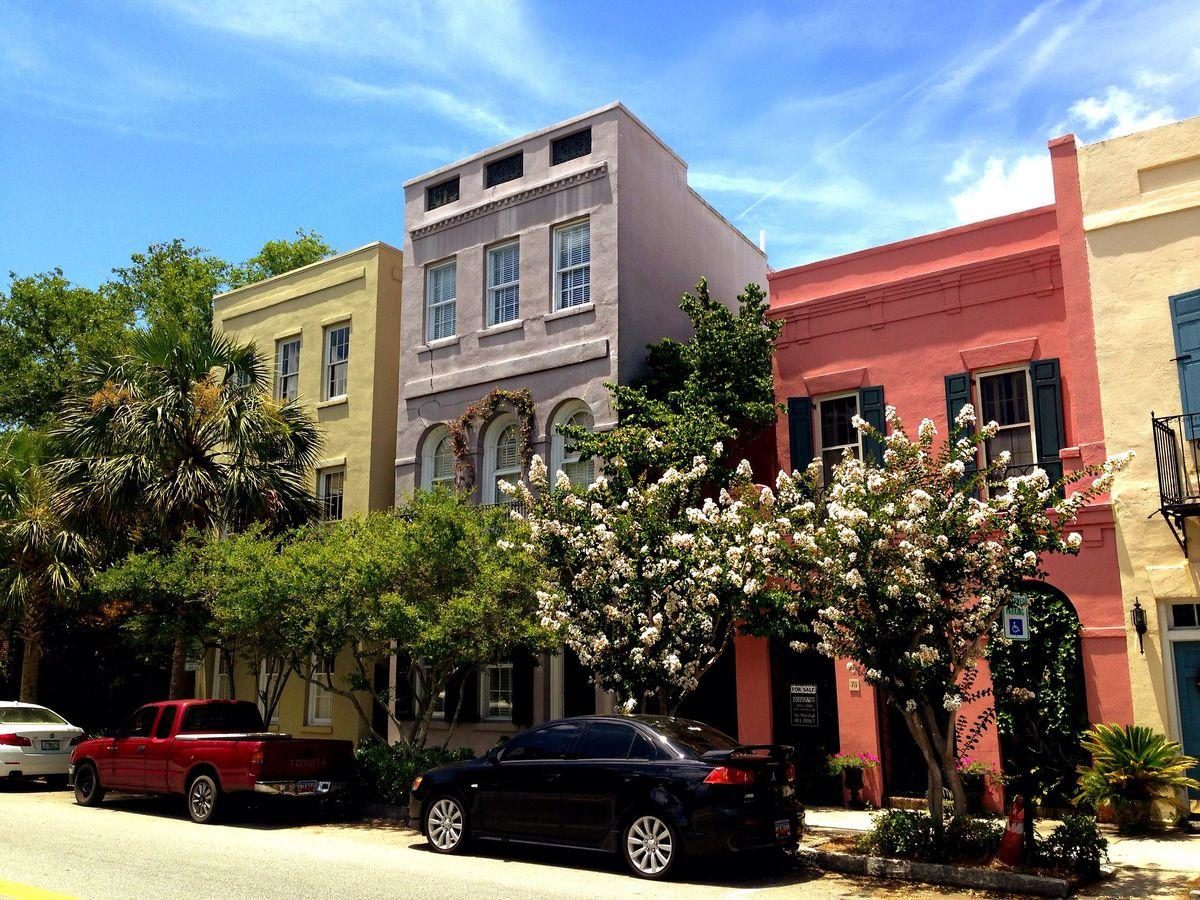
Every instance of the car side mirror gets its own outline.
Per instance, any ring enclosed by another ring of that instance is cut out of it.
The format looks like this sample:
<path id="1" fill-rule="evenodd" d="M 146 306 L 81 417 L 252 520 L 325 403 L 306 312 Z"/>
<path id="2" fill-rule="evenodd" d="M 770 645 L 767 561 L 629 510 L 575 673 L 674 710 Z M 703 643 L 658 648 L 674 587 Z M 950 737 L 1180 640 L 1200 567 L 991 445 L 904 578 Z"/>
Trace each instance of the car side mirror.
<path id="1" fill-rule="evenodd" d="M 500 746 L 492 746 L 486 753 L 486 760 L 491 764 L 497 764 L 499 761 Z"/>

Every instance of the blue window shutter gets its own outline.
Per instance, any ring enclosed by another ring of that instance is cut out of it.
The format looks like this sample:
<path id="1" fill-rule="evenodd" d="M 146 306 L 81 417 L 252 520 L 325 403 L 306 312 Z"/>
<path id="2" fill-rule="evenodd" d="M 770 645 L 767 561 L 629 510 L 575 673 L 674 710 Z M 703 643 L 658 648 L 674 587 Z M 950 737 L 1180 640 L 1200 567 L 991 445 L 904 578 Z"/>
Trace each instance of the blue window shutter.
<path id="1" fill-rule="evenodd" d="M 1063 472 L 1059 451 L 1066 446 L 1059 359 L 1043 359 L 1030 362 L 1030 373 L 1033 401 L 1033 416 L 1038 455 L 1038 464 L 1045 470 L 1052 481 L 1058 481 Z"/>
<path id="2" fill-rule="evenodd" d="M 885 416 L 884 389 L 880 386 L 861 388 L 859 395 L 859 416 L 882 435 L 886 435 L 887 431 Z M 884 445 L 882 441 L 863 436 L 864 459 L 879 466 L 883 466 Z"/>
<path id="3" fill-rule="evenodd" d="M 947 408 L 948 426 L 947 436 L 952 435 L 955 425 L 955 421 L 963 406 L 971 402 L 971 379 L 969 373 L 964 372 L 945 376 L 945 388 Z M 969 479 L 977 470 L 977 463 L 973 462 L 967 465 L 964 477 Z M 973 434 L 975 430 L 973 426 L 968 426 L 967 433 Z"/>
<path id="4" fill-rule="evenodd" d="M 1189 415 L 1200 414 L 1200 289 L 1169 297 L 1180 385 L 1182 413 Z"/>
<path id="5" fill-rule="evenodd" d="M 803 471 L 814 458 L 812 414 L 812 403 L 809 397 L 790 397 L 787 401 L 789 433 L 790 463 L 792 471 Z"/>

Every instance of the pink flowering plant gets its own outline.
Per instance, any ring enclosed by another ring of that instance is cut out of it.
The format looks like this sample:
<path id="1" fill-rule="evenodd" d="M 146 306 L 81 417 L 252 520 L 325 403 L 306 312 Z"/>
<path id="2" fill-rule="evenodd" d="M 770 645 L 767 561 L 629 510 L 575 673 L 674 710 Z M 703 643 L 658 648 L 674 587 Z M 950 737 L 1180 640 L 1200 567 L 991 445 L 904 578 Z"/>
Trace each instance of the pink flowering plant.
<path id="1" fill-rule="evenodd" d="M 986 762 L 969 757 L 960 757 L 956 762 L 956 767 L 960 776 L 978 776 L 990 783 L 1003 783 L 1003 775 L 997 766 Z"/>
<path id="2" fill-rule="evenodd" d="M 825 485 L 819 459 L 804 472 L 780 473 L 766 516 L 786 539 L 768 561 L 778 589 L 766 592 L 752 627 L 764 633 L 778 633 L 782 623 L 790 627 L 797 650 L 809 646 L 832 658 L 846 661 L 851 672 L 871 684 L 900 712 L 928 768 L 933 823 L 941 828 L 943 787 L 951 789 L 956 816 L 966 813 L 966 800 L 957 764 L 956 732 L 964 703 L 991 703 L 987 693 L 971 687 L 990 629 L 1021 584 L 1044 577 L 1042 561 L 1047 554 L 1077 554 L 1083 539 L 1069 528 L 1079 511 L 1109 487 L 1124 458 L 1074 472 L 1055 485 L 1040 467 L 1020 476 L 1007 476 L 1008 454 L 1001 452 L 991 466 L 975 471 L 980 444 L 997 434 L 995 422 L 975 429 L 975 413 L 964 405 L 949 438 L 940 442 L 933 421 L 922 421 L 913 439 L 890 406 L 886 412 L 886 437 L 856 417 L 855 425 L 865 438 L 883 443 L 881 466 L 846 455 Z"/>
<path id="3" fill-rule="evenodd" d="M 705 673 L 731 645 L 737 623 L 751 613 L 759 599 L 770 560 L 782 537 L 772 522 L 759 515 L 758 491 L 751 485 L 749 464 L 741 463 L 712 498 L 712 478 L 723 448 L 717 443 L 708 456 L 695 456 L 689 467 L 668 467 L 655 480 L 635 475 L 621 457 L 606 461 L 604 471 L 587 488 L 577 487 L 560 471 L 552 482 L 543 460 L 534 457 L 528 482 L 508 489 L 527 509 L 531 549 L 556 577 L 557 586 L 540 594 L 543 623 L 553 628 L 603 688 L 614 691 L 624 709 L 633 710 L 643 698 L 655 696 L 672 715 Z"/>
<path id="4" fill-rule="evenodd" d="M 858 753 L 848 752 L 842 752 L 829 757 L 829 769 L 832 774 L 840 774 L 843 770 L 852 768 L 867 770 L 875 768 L 880 762 L 879 757 L 869 752 Z"/>

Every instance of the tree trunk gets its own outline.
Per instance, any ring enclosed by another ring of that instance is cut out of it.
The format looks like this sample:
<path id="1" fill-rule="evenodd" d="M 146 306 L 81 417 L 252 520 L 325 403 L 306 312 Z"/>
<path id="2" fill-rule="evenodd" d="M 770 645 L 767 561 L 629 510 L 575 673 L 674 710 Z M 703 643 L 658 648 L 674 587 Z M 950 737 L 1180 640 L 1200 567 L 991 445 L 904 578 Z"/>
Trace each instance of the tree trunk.
<path id="1" fill-rule="evenodd" d="M 195 693 L 195 682 L 194 675 L 186 670 L 189 642 L 187 638 L 177 637 L 173 649 L 169 691 L 168 699 L 174 700 L 190 698 Z"/>
<path id="2" fill-rule="evenodd" d="M 462 709 L 466 692 L 465 690 L 459 690 L 455 708 L 447 734 L 442 746 L 443 751 L 448 750 L 449 745 L 458 724 Z"/>
<path id="3" fill-rule="evenodd" d="M 905 710 L 903 713 L 904 719 L 926 762 L 929 776 L 929 807 L 934 833 L 940 838 L 943 831 L 943 781 L 940 757 L 918 713 Z"/>
<path id="4" fill-rule="evenodd" d="M 45 628 L 45 608 L 40 598 L 30 597 L 26 604 L 20 632 L 23 643 L 23 652 L 19 698 L 21 702 L 37 703 L 37 699 L 40 673 L 40 665 L 43 654 L 42 642 Z"/>

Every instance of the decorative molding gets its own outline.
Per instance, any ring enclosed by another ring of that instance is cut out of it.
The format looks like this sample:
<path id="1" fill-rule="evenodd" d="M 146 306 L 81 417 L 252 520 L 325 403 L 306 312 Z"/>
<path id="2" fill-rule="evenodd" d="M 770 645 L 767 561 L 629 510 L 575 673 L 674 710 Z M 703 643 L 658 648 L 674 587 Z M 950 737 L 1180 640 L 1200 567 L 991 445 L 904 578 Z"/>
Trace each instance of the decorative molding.
<path id="1" fill-rule="evenodd" d="M 884 294 L 883 290 L 876 290 L 866 294 L 866 300 L 868 308 L 868 316 L 870 327 L 874 330 L 882 329 L 885 323 L 884 308 Z"/>
<path id="2" fill-rule="evenodd" d="M 814 375 L 803 378 L 806 390 L 810 397 L 816 397 L 822 395 L 861 388 L 867 384 L 867 369 L 864 367 Z"/>
<path id="3" fill-rule="evenodd" d="M 412 229 L 410 235 L 415 240 L 464 223 L 497 210 L 521 204 L 558 191 L 604 177 L 607 173 L 607 162 L 602 162 L 597 166 L 520 191 L 498 199 L 486 202 L 441 220 Z"/>
<path id="4" fill-rule="evenodd" d="M 1037 353 L 1038 341 L 1036 337 L 1028 338 L 960 350 L 960 357 L 965 367 L 969 371 L 1031 361 Z"/>
<path id="5" fill-rule="evenodd" d="M 609 340 L 602 338 L 556 348 L 545 351 L 408 382 L 404 387 L 404 397 L 409 400 L 433 394 L 526 375 L 607 357 L 609 353 Z"/>
<path id="6" fill-rule="evenodd" d="M 948 314 L 955 314 L 960 313 L 962 309 L 960 292 L 961 282 L 961 273 L 943 277 L 942 282 L 943 310 Z"/>
<path id="7" fill-rule="evenodd" d="M 327 289 L 349 283 L 359 279 L 366 279 L 366 266 L 358 266 L 347 270 L 318 278 L 302 281 L 274 296 L 269 296 L 265 299 L 257 298 L 239 306 L 224 311 L 218 315 L 220 321 L 225 322 Z"/>

